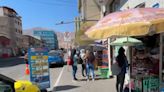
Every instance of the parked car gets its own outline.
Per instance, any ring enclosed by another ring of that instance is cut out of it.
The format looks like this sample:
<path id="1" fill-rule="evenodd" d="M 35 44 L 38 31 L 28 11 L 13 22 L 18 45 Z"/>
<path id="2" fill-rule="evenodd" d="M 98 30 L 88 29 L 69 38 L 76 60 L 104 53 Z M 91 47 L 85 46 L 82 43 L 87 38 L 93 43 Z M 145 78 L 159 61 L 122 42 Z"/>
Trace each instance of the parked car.
<path id="1" fill-rule="evenodd" d="M 36 85 L 29 81 L 25 81 L 23 80 L 19 81 L 15 81 L 15 80 L 8 77 L 4 75 L 0 74 L 0 92 L 48 92 L 45 90 L 40 90 L 40 88 Z"/>
<path id="2" fill-rule="evenodd" d="M 64 59 L 64 54 L 62 50 L 51 50 L 48 54 L 48 61 L 50 66 L 53 64 L 58 65 L 62 65 L 63 66 L 65 64 Z"/>

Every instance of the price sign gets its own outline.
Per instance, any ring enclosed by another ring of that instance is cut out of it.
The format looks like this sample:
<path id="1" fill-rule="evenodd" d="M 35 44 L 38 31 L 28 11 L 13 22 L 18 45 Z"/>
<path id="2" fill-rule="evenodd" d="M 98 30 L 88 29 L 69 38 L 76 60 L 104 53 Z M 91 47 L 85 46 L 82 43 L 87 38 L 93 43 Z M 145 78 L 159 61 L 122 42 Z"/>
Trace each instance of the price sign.
<path id="1" fill-rule="evenodd" d="M 45 89 L 50 87 L 50 79 L 49 70 L 48 57 L 48 53 L 47 49 L 43 48 L 30 48 L 28 53 L 29 53 L 28 59 L 29 57 L 30 71 L 30 78 L 31 82 L 35 82 L 34 83 L 38 84 L 41 89 Z"/>

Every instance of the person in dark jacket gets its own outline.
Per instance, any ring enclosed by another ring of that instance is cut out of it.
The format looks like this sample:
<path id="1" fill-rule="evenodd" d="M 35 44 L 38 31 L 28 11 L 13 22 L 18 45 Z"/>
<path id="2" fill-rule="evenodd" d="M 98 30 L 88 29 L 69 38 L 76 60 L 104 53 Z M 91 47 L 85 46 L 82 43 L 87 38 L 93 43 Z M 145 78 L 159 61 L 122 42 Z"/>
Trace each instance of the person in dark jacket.
<path id="1" fill-rule="evenodd" d="M 119 68 L 120 66 L 121 72 L 117 75 L 116 84 L 116 88 L 117 92 L 123 92 L 124 81 L 125 79 L 126 70 L 128 66 L 127 57 L 125 55 L 125 49 L 122 47 L 121 47 L 118 52 L 118 56 L 116 57 L 116 61 L 117 61 Z"/>

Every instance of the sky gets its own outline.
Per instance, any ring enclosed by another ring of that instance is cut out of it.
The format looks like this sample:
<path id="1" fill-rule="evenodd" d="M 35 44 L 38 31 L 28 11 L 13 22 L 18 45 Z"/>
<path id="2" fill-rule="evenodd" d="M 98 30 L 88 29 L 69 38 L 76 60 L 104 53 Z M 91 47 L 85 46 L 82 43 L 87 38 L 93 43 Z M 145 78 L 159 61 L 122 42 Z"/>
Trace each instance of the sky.
<path id="1" fill-rule="evenodd" d="M 23 30 L 32 28 L 37 27 L 41 27 L 55 30 L 56 31 L 63 32 L 68 31 L 72 32 L 75 31 L 75 27 L 74 23 L 68 24 L 56 25 L 56 23 L 60 23 L 61 21 L 68 22 L 73 21 L 78 14 L 78 1 L 76 0 L 0 0 L 0 6 L 7 6 L 14 9 L 22 18 Z"/>

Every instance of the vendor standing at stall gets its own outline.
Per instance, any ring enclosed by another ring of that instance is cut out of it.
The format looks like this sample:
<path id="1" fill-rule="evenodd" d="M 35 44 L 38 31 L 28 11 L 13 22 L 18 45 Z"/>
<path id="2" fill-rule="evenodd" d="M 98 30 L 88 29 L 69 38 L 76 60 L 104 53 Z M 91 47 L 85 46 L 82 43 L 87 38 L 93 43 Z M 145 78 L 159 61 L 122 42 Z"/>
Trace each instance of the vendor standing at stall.
<path id="1" fill-rule="evenodd" d="M 125 54 L 125 49 L 122 47 L 121 46 L 118 52 L 118 56 L 116 57 L 116 61 L 117 61 L 119 68 L 120 66 L 121 71 L 117 76 L 116 84 L 116 88 L 117 92 L 123 92 L 124 81 L 125 79 L 126 70 L 128 66 L 128 63 L 127 58 Z"/>

